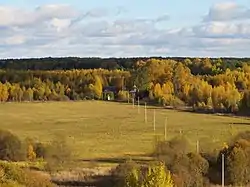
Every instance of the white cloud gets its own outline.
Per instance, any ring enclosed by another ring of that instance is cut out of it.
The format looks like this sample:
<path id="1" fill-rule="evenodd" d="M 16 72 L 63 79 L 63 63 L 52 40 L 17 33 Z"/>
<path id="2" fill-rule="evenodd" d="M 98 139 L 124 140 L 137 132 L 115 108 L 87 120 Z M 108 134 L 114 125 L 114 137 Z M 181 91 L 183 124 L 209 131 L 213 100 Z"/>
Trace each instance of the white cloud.
<path id="1" fill-rule="evenodd" d="M 73 8 L 68 5 L 46 5 L 48 6 L 39 7 L 32 11 L 29 11 L 17 8 L 11 7 L 7 7 L 1 6 L 0 9 L 0 26 L 13 26 L 19 27 L 32 26 L 35 24 L 40 24 L 44 22 L 48 21 L 54 18 L 61 19 L 72 18 L 77 16 L 78 14 Z"/>
<path id="2" fill-rule="evenodd" d="M 193 32 L 197 35 L 195 36 L 201 37 L 220 38 L 250 38 L 250 23 L 231 23 L 215 22 L 211 22 L 209 23 L 203 24 L 193 27 Z"/>
<path id="3" fill-rule="evenodd" d="M 63 56 L 161 56 L 201 56 L 228 56 L 233 55 L 244 56 L 248 55 L 248 50 L 250 46 L 250 24 L 247 20 L 247 8 L 233 3 L 217 4 L 210 9 L 204 21 L 194 26 L 164 29 L 156 27 L 160 24 L 166 24 L 170 18 L 167 14 L 152 18 L 133 18 L 135 19 L 122 18 L 121 15 L 126 10 L 121 7 L 117 7 L 117 11 L 109 11 L 108 9 L 98 8 L 86 11 L 81 11 L 68 5 L 51 5 L 41 6 L 33 10 L 28 10 L 9 7 L 0 7 L 0 57 L 18 57 Z M 114 16 L 119 14 L 119 18 L 108 19 L 111 14 Z"/>
<path id="4" fill-rule="evenodd" d="M 26 38 L 24 36 L 20 35 L 14 35 L 16 36 L 8 37 L 6 38 L 4 42 L 6 45 L 19 45 L 25 43 Z"/>
<path id="5" fill-rule="evenodd" d="M 250 19 L 250 9 L 239 5 L 234 2 L 226 2 L 222 3 L 216 4 L 212 7 L 211 6 L 209 13 L 204 17 L 204 21 L 226 21 L 237 20 L 241 20 Z"/>

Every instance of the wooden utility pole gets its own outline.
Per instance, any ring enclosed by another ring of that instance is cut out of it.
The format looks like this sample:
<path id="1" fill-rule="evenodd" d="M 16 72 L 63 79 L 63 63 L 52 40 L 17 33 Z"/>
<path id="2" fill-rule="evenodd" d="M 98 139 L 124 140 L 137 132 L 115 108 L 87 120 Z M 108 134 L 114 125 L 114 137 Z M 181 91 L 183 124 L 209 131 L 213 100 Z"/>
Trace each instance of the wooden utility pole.
<path id="1" fill-rule="evenodd" d="M 199 153 L 199 140 L 197 140 L 196 145 L 196 149 L 198 155 Z"/>
<path id="2" fill-rule="evenodd" d="M 140 101 L 138 96 L 138 115 L 140 112 Z"/>
<path id="3" fill-rule="evenodd" d="M 165 119 L 165 128 L 164 132 L 165 142 L 167 139 L 167 116 Z"/>
<path id="4" fill-rule="evenodd" d="M 225 162 L 224 164 L 225 160 L 224 154 L 222 154 L 222 187 L 224 187 L 224 170 L 225 170 L 224 166 Z"/>
<path id="5" fill-rule="evenodd" d="M 156 127 L 154 126 L 156 126 L 155 122 L 156 124 L 156 119 L 155 108 L 154 110 L 153 122 L 154 128 L 154 133 L 156 129 Z"/>
<path id="6" fill-rule="evenodd" d="M 145 102 L 144 115 L 144 122 L 147 123 L 147 103 Z"/>

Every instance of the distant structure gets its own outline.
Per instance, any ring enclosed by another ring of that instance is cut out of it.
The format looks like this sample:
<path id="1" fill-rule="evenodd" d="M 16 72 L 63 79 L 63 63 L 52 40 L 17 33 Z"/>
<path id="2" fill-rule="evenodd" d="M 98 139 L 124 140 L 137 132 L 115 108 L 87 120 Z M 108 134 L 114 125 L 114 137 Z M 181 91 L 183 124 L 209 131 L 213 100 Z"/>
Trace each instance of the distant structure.
<path id="1" fill-rule="evenodd" d="M 136 85 L 134 85 L 132 90 L 129 91 L 129 92 L 133 99 L 134 98 L 135 99 L 139 90 L 137 89 Z"/>
<path id="2" fill-rule="evenodd" d="M 103 100 L 109 100 L 107 101 L 114 100 L 115 96 L 117 95 L 119 91 L 118 90 L 115 86 L 105 86 L 107 87 L 103 87 Z"/>
<path id="3" fill-rule="evenodd" d="M 132 99 L 133 97 L 136 101 L 139 97 L 140 100 L 146 98 L 148 98 L 149 94 L 149 91 L 145 90 L 139 90 L 135 84 L 131 90 L 124 88 L 121 90 L 126 91 L 128 92 L 130 96 L 128 96 Z M 117 97 L 118 93 L 121 89 L 120 89 L 115 86 L 105 86 L 107 87 L 103 87 L 103 92 L 102 99 L 105 100 L 109 101 L 113 100 Z"/>

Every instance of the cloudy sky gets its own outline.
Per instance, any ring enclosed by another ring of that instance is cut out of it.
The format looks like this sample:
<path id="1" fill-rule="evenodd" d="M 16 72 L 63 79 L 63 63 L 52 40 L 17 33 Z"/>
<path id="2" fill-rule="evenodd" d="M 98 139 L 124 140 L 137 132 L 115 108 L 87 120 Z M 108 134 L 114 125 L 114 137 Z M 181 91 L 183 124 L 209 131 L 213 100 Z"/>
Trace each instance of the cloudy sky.
<path id="1" fill-rule="evenodd" d="M 244 0 L 156 0 L 55 0 L 0 0 L 0 58 L 46 57 L 47 56 L 72 56 L 87 57 L 91 56 L 106 57 L 156 56 L 223 56 L 250 57 L 250 0 Z"/>

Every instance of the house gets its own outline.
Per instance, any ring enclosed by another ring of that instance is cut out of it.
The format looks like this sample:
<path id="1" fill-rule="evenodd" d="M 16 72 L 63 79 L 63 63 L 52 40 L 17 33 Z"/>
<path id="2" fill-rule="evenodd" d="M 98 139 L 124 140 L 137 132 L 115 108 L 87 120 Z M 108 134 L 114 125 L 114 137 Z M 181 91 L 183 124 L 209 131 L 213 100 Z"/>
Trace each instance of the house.
<path id="1" fill-rule="evenodd" d="M 115 96 L 117 95 L 119 91 L 118 90 L 115 86 L 105 86 L 107 87 L 103 87 L 103 100 L 114 100 Z"/>

